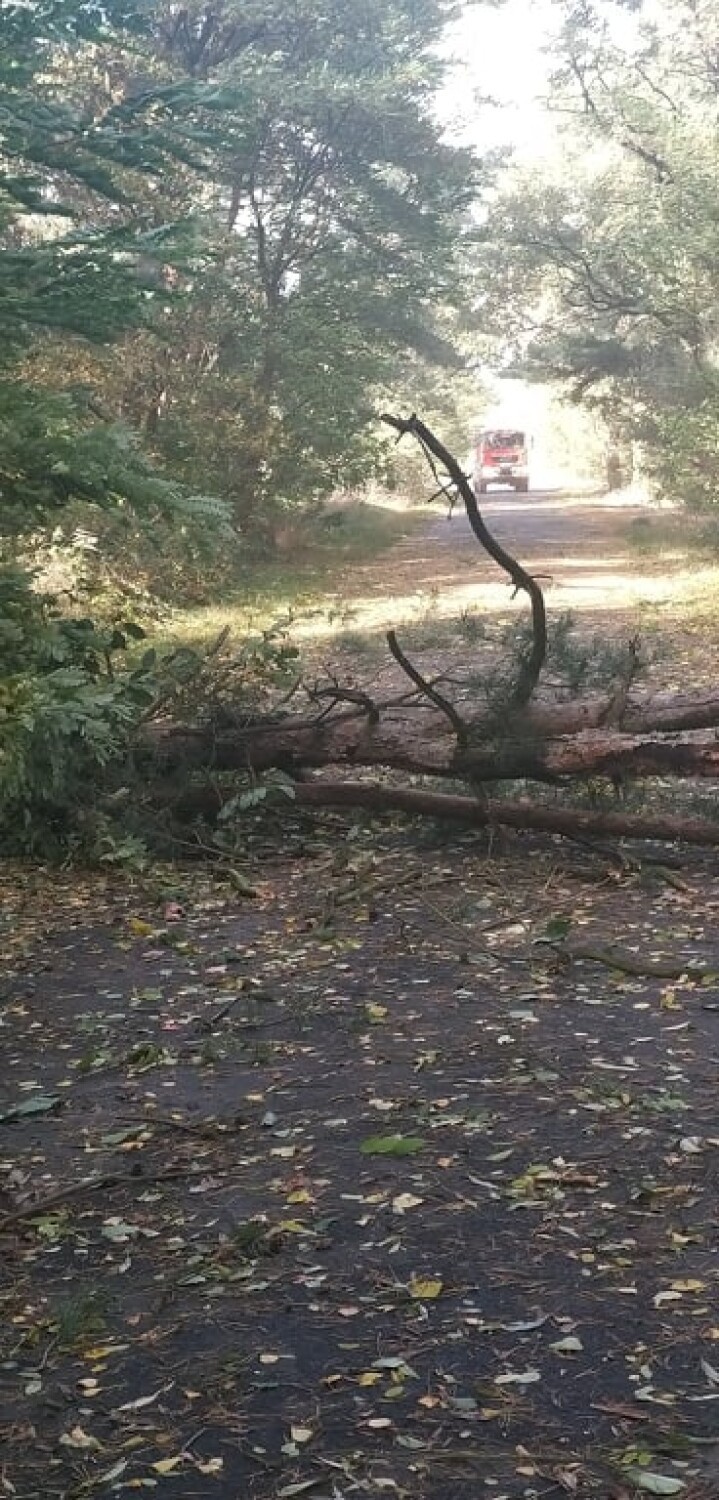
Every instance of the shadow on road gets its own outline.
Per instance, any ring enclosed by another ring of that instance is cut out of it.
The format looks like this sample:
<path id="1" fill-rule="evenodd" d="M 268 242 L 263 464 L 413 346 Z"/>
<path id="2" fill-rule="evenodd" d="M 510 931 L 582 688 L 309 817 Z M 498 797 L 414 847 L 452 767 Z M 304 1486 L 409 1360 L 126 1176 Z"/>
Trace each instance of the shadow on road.
<path id="1" fill-rule="evenodd" d="M 716 584 L 716 569 L 710 563 L 698 568 L 695 559 L 688 562 L 677 544 L 673 552 L 638 552 L 631 525 L 638 520 L 651 525 L 647 506 L 624 496 L 556 486 L 522 496 L 496 489 L 483 498 L 482 514 L 499 541 L 541 582 L 553 618 L 569 612 L 591 631 L 608 629 L 612 635 L 625 636 L 664 612 Z M 380 558 L 354 568 L 339 578 L 331 609 L 299 623 L 296 632 L 307 640 L 336 637 L 338 621 L 352 639 L 379 640 L 390 626 L 419 629 L 428 639 L 454 620 L 462 633 L 468 618 L 501 624 L 527 607 L 523 598 L 515 594 L 505 575 L 480 548 L 462 507 L 457 506 L 450 517 L 446 510 L 429 512 L 425 526 L 415 530 Z"/>

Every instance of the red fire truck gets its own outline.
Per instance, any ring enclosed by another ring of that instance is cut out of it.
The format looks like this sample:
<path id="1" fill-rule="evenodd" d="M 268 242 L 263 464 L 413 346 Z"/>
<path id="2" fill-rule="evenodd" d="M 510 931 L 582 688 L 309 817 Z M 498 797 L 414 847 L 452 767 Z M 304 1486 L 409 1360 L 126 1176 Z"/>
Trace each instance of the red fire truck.
<path id="1" fill-rule="evenodd" d="M 526 432 L 506 428 L 483 432 L 478 437 L 475 449 L 475 489 L 477 493 L 485 494 L 490 484 L 511 486 L 516 492 L 525 493 L 529 492 L 529 440 Z"/>

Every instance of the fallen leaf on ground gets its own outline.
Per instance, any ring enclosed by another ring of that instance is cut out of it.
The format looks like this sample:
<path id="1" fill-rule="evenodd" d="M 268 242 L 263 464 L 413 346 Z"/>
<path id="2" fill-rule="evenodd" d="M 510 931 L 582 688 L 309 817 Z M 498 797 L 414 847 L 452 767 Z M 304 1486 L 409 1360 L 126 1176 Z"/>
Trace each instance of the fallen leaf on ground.
<path id="1" fill-rule="evenodd" d="M 423 1149 L 425 1142 L 423 1138 L 398 1135 L 389 1135 L 387 1136 L 374 1136 L 366 1138 L 360 1144 L 361 1154 L 372 1155 L 406 1156 L 415 1154 Z"/>
<path id="2" fill-rule="evenodd" d="M 639 1471 L 631 1475 L 632 1481 L 636 1487 L 645 1492 L 657 1496 L 673 1496 L 681 1493 L 686 1487 L 685 1481 L 676 1478 L 647 1471 Z"/>
<path id="3" fill-rule="evenodd" d="M 314 1434 L 312 1428 L 299 1425 L 292 1425 L 290 1428 L 290 1434 L 293 1441 L 299 1444 L 304 1444 L 310 1441 Z"/>
<path id="4" fill-rule="evenodd" d="M 443 1288 L 443 1282 L 439 1279 L 413 1279 L 409 1282 L 409 1294 L 413 1299 L 424 1300 L 433 1300 L 439 1297 Z"/>
<path id="5" fill-rule="evenodd" d="M 59 1442 L 63 1446 L 82 1451 L 94 1451 L 101 1450 L 102 1446 L 99 1440 L 89 1434 L 80 1426 L 76 1425 L 69 1432 L 63 1433 L 60 1437 Z"/>

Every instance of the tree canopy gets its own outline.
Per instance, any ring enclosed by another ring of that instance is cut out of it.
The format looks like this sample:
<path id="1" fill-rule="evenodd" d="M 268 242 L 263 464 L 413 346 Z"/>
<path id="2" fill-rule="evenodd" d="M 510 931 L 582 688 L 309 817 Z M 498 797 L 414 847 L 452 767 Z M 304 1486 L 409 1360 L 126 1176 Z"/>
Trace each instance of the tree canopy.
<path id="1" fill-rule="evenodd" d="M 495 318 L 510 316 L 521 366 L 532 376 L 563 382 L 573 400 L 594 402 L 627 435 L 642 440 L 660 482 L 667 488 L 683 473 L 685 497 L 704 504 L 714 497 L 717 435 L 716 266 L 719 247 L 714 207 L 719 148 L 716 114 L 716 17 L 713 6 L 679 3 L 671 7 L 604 5 L 584 0 L 567 5 L 553 82 L 553 106 L 559 119 L 557 156 L 543 170 L 535 165 L 511 172 L 490 217 L 486 263 Z"/>
<path id="2" fill-rule="evenodd" d="M 6 733 L 0 753 L 6 818 L 34 796 L 53 805 L 59 786 L 122 749 L 122 722 L 132 723 L 151 689 L 112 667 L 112 653 L 129 645 L 126 627 L 105 637 L 91 622 L 77 635 L 78 600 L 71 600 L 69 617 L 30 580 L 39 542 L 77 527 L 79 517 L 115 513 L 119 530 L 103 533 L 103 546 L 121 546 L 135 524 L 204 544 L 232 521 L 236 544 L 269 536 L 282 510 L 369 478 L 384 461 L 374 410 L 381 390 L 402 381 L 404 364 L 458 368 L 464 263 L 461 251 L 478 174 L 474 158 L 442 142 L 430 108 L 440 69 L 433 49 L 450 10 L 441 0 L 316 4 L 189 6 L 46 2 L 5 7 L 0 47 L 1 133 L 0 403 L 4 632 L 8 645 L 3 686 Z"/>
<path id="3" fill-rule="evenodd" d="M 181 89 L 200 77 L 211 91 L 214 124 L 194 202 L 202 210 L 207 260 L 182 310 L 169 312 L 149 361 L 143 347 L 132 398 L 137 417 L 144 410 L 163 452 L 181 453 L 186 474 L 211 473 L 244 529 L 271 524 L 273 512 L 371 476 L 382 450 L 372 418 L 378 391 L 401 380 L 409 356 L 440 366 L 458 366 L 456 328 L 447 333 L 448 313 L 461 321 L 467 298 L 460 251 L 477 185 L 477 166 L 470 153 L 443 144 L 431 114 L 432 89 L 440 74 L 432 50 L 448 8 L 438 3 L 351 4 L 338 0 L 330 6 L 274 7 L 183 10 L 157 16 L 154 60 Z M 208 421 L 222 438 L 208 455 L 205 437 Z"/>

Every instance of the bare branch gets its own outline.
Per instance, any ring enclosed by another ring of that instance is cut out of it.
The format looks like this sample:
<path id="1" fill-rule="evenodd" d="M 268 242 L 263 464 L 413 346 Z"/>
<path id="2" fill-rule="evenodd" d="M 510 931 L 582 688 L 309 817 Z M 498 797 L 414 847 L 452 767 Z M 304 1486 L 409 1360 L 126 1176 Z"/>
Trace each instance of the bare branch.
<path id="1" fill-rule="evenodd" d="M 408 433 L 418 440 L 426 453 L 443 466 L 464 505 L 471 527 L 480 544 L 494 561 L 509 575 L 516 589 L 525 592 L 529 596 L 532 614 L 532 648 L 521 659 L 517 679 L 510 695 L 510 705 L 515 708 L 522 708 L 528 704 L 537 685 L 546 656 L 547 646 L 546 612 L 543 593 L 538 583 L 495 538 L 488 528 L 480 512 L 472 485 L 460 465 L 448 449 L 416 415 L 403 419 L 384 413 L 381 419 L 401 435 Z M 441 483 L 433 460 L 431 465 L 435 478 Z"/>
<path id="2" fill-rule="evenodd" d="M 380 717 L 380 709 L 376 702 L 365 692 L 361 690 L 342 686 L 338 683 L 329 686 L 312 688 L 308 690 L 308 695 L 312 701 L 329 700 L 331 709 L 336 703 L 342 702 L 354 704 L 363 709 L 366 713 L 370 724 L 378 724 Z"/>
<path id="3" fill-rule="evenodd" d="M 424 695 L 447 717 L 453 728 L 460 748 L 465 748 L 468 740 L 468 727 L 453 705 L 424 678 L 414 664 L 409 660 L 400 647 L 394 630 L 389 630 L 386 637 L 390 652 L 403 671 Z"/>
<path id="4" fill-rule="evenodd" d="M 719 844 L 719 824 L 711 820 L 668 815 L 650 815 L 610 812 L 598 812 L 539 805 L 522 800 L 516 802 L 494 801 L 482 802 L 469 797 L 432 792 L 420 789 L 373 784 L 366 782 L 303 782 L 295 789 L 299 806 L 363 807 L 375 813 L 403 811 L 411 815 L 445 818 L 472 826 L 491 828 L 501 826 L 560 834 L 571 838 L 608 836 L 715 847 Z"/>

